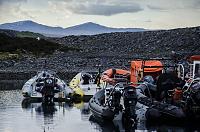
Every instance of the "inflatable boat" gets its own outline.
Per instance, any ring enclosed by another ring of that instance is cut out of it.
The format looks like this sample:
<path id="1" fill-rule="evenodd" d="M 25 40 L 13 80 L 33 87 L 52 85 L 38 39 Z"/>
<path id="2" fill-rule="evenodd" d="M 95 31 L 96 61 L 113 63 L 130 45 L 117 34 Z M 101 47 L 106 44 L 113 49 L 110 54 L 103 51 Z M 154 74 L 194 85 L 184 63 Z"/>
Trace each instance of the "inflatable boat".
<path id="1" fill-rule="evenodd" d="M 181 108 L 171 104 L 155 101 L 143 94 L 141 90 L 140 91 L 141 86 L 145 91 L 147 84 L 141 84 L 143 85 L 139 85 L 136 89 L 134 87 L 130 86 L 124 88 L 122 92 L 120 92 L 117 90 L 113 91 L 113 93 L 109 94 L 109 98 L 107 98 L 107 100 L 105 95 L 106 91 L 107 90 L 103 89 L 96 93 L 91 99 L 89 103 L 89 107 L 94 116 L 98 117 L 105 120 L 115 120 L 115 118 L 117 118 L 123 121 L 124 120 L 130 120 L 128 121 L 134 120 L 134 121 L 138 120 L 142 121 L 147 120 L 161 120 L 168 119 L 166 120 L 175 119 L 183 119 L 185 118 L 185 114 Z M 110 88 L 113 89 L 117 89 L 115 88 Z"/>
<path id="2" fill-rule="evenodd" d="M 173 66 L 167 66 L 174 69 L 180 73 L 169 72 L 163 73 L 164 67 L 160 61 L 156 60 L 137 60 L 131 62 L 131 72 L 130 83 L 126 85 L 122 85 L 120 89 L 115 86 L 106 88 L 100 91 L 94 95 L 91 99 L 89 103 L 90 108 L 94 116 L 100 117 L 103 119 L 108 119 L 113 120 L 120 111 L 122 114 L 121 120 L 125 120 L 122 118 L 133 120 L 131 119 L 140 120 L 163 120 L 167 121 L 174 120 L 179 120 L 179 122 L 185 120 L 192 118 L 193 119 L 200 115 L 199 109 L 200 103 L 200 80 L 198 72 L 200 71 L 200 57 L 192 57 L 194 60 L 192 67 L 193 71 L 191 71 L 192 75 L 189 80 L 183 80 L 184 77 L 179 76 L 181 75 L 185 75 L 183 70 L 177 68 L 185 68 L 180 64 Z"/>
<path id="3" fill-rule="evenodd" d="M 135 90 L 131 88 L 133 87 L 128 87 L 124 88 L 123 84 L 118 83 L 113 87 L 107 87 L 106 89 L 102 89 L 95 94 L 90 100 L 89 103 L 89 107 L 94 116 L 100 118 L 104 120 L 122 120 L 122 117 L 128 121 L 133 122 L 135 121 L 136 117 L 135 113 L 136 97 Z"/>
<path id="4" fill-rule="evenodd" d="M 33 100 L 50 101 L 64 101 L 70 98 L 70 96 L 73 92 L 65 83 L 64 81 L 59 78 L 56 74 L 50 71 L 40 71 L 42 72 L 38 72 L 37 75 L 36 75 L 27 81 L 24 85 L 22 89 L 22 95 L 27 98 L 29 98 Z"/>
<path id="5" fill-rule="evenodd" d="M 101 90 L 100 79 L 100 72 L 96 71 L 84 71 L 79 73 L 70 81 L 69 86 L 74 92 L 73 95 L 76 99 L 76 97 L 79 98 L 91 98 L 100 88 Z"/>
<path id="6" fill-rule="evenodd" d="M 90 101 L 89 106 L 94 116 L 96 116 L 106 120 L 108 119 L 112 120 L 117 117 L 119 112 L 122 112 L 121 120 L 138 121 L 144 120 L 171 121 L 176 121 L 180 122 L 192 119 L 193 120 L 200 119 L 200 60 L 200 56 L 191 57 L 193 62 L 190 69 L 191 76 L 185 80 L 181 75 L 185 75 L 183 67 L 180 63 L 174 66 L 169 66 L 167 67 L 178 68 L 173 71 L 163 73 L 164 65 L 163 67 L 162 63 L 156 60 L 146 61 L 135 61 L 131 62 L 131 73 L 130 82 L 126 85 L 121 85 L 121 87 L 115 86 L 106 88 L 96 93 Z M 174 71 L 180 72 L 175 74 Z"/>

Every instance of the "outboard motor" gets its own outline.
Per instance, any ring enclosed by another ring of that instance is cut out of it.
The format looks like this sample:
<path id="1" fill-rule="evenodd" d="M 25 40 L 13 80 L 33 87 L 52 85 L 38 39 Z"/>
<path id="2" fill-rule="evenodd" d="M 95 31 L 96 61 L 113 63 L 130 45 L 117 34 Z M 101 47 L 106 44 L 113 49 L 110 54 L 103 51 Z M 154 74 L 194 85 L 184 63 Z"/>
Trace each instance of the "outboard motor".
<path id="1" fill-rule="evenodd" d="M 54 93 L 55 82 L 54 78 L 45 78 L 44 81 L 44 85 L 42 89 L 41 90 L 41 91 L 43 98 L 44 103 L 45 102 L 49 102 L 53 101 Z"/>
<path id="2" fill-rule="evenodd" d="M 121 96 L 121 92 L 117 90 L 117 92 L 116 90 L 113 94 L 113 102 L 112 102 L 115 109 L 114 110 L 115 113 L 117 113 L 122 110 L 122 105 L 120 103 Z"/>
<path id="3" fill-rule="evenodd" d="M 123 94 L 124 104 L 125 110 L 123 116 L 124 123 L 125 122 L 129 121 L 127 122 L 130 122 L 127 124 L 131 124 L 133 125 L 136 121 L 136 117 L 135 108 L 137 101 L 136 90 L 135 88 L 131 86 L 126 86 L 128 87 L 125 87 Z"/>

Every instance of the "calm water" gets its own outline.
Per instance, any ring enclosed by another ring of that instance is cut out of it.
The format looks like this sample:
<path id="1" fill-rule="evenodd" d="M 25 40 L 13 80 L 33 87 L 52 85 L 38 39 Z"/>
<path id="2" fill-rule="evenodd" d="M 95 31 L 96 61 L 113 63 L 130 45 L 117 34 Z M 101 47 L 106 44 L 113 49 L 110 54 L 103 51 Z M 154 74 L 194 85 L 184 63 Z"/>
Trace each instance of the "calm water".
<path id="1" fill-rule="evenodd" d="M 59 103 L 55 103 L 55 105 L 49 106 L 42 105 L 41 103 L 32 103 L 22 104 L 23 97 L 21 95 L 21 90 L 12 90 L 10 91 L 0 91 L 0 132 L 28 132 L 26 131 L 33 132 L 51 132 L 74 131 L 79 131 L 81 130 L 86 132 L 93 131 L 99 131 L 100 128 L 89 121 L 90 113 L 86 110 L 84 111 L 85 106 L 87 110 L 87 103 L 71 104 L 63 103 L 57 104 Z"/>
<path id="2" fill-rule="evenodd" d="M 111 123 L 98 121 L 92 117 L 90 112 L 88 109 L 88 103 L 78 102 L 80 103 L 55 103 L 54 105 L 48 106 L 44 105 L 40 103 L 22 103 L 23 99 L 21 95 L 21 90 L 12 90 L 8 91 L 0 91 L 0 132 L 58 132 L 99 132 L 103 131 L 104 132 L 125 131 L 121 123 L 122 122 L 117 122 Z M 160 126 L 146 126 L 145 123 L 138 123 L 136 130 L 144 130 L 146 129 L 162 131 L 190 131 L 197 130 L 197 128 L 192 127 L 192 129 L 187 127 L 159 125 Z M 129 130 L 133 131 L 134 129 Z"/>

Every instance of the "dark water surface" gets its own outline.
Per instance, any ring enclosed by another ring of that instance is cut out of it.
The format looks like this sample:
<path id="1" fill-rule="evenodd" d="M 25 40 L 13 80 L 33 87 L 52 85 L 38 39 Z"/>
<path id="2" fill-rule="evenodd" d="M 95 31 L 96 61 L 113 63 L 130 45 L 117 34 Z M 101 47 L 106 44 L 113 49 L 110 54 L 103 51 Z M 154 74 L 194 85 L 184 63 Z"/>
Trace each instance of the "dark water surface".
<path id="1" fill-rule="evenodd" d="M 90 112 L 88 108 L 88 103 L 78 102 L 80 103 L 56 103 L 53 105 L 44 105 L 41 103 L 24 103 L 25 101 L 22 104 L 23 98 L 21 94 L 21 90 L 9 90 L 4 91 L 0 91 L 0 132 L 102 132 L 106 132 L 125 131 L 125 129 L 120 122 L 113 122 L 115 123 L 107 122 L 102 122 L 94 119 Z M 138 131 L 147 129 L 157 131 L 181 131 L 179 132 L 186 131 L 194 131 L 199 129 L 194 127 L 160 125 L 154 126 L 146 126 L 145 123 L 138 123 L 136 128 Z M 130 131 L 134 131 L 134 129 L 127 129 Z"/>
<path id="2" fill-rule="evenodd" d="M 86 111 L 84 115 L 82 111 L 82 109 L 86 106 L 87 108 L 87 102 L 86 104 L 82 103 L 78 104 L 71 104 L 63 103 L 57 104 L 49 106 L 38 103 L 25 104 L 25 106 L 22 105 L 22 102 L 23 98 L 21 95 L 21 90 L 12 90 L 10 91 L 0 91 L 0 132 L 45 132 L 52 132 L 73 131 L 75 132 L 80 130 L 84 132 L 95 131 L 99 131 L 97 126 L 92 124 L 89 120 L 90 115 L 91 114 Z"/>

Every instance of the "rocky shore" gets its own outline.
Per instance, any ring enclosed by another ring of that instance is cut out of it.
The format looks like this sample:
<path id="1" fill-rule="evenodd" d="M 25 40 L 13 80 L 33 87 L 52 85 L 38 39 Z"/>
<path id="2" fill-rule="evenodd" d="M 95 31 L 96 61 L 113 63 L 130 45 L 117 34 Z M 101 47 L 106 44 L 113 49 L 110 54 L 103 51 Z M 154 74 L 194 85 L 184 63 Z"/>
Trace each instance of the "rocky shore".
<path id="1" fill-rule="evenodd" d="M 33 73 L 44 68 L 46 59 L 46 68 L 61 73 L 68 73 L 61 78 L 66 79 L 72 72 L 74 76 L 74 74 L 81 71 L 86 70 L 97 70 L 100 65 L 103 71 L 108 68 L 124 68 L 129 69 L 130 65 L 130 61 L 136 58 L 164 57 L 170 57 L 172 51 L 175 51 L 183 57 L 189 55 L 200 54 L 200 27 L 195 27 L 191 28 L 187 28 L 168 30 L 153 31 L 137 32 L 113 33 L 104 34 L 87 36 L 86 35 L 78 36 L 69 36 L 61 38 L 49 38 L 50 41 L 56 42 L 62 45 L 77 49 L 77 50 L 60 52 L 62 51 L 57 50 L 50 55 L 43 57 L 36 57 L 31 55 L 25 54 L 18 60 L 0 60 L 0 69 L 2 73 L 9 72 L 16 73 L 20 72 L 25 73 Z M 4 78 L 0 73 L 0 79 Z M 30 77 L 29 74 L 26 78 L 26 79 Z"/>

